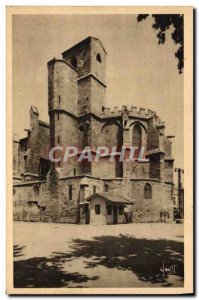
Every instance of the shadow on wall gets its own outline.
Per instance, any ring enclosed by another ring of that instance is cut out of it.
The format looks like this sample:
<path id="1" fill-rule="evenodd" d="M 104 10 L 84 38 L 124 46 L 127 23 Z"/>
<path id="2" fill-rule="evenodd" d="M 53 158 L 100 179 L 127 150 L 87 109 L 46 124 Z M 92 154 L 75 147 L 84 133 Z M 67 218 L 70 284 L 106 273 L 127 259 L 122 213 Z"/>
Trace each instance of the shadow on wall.
<path id="1" fill-rule="evenodd" d="M 14 264 L 14 287 L 62 287 L 67 286 L 69 282 L 77 283 L 77 288 L 81 282 L 86 282 L 90 280 L 98 280 L 97 276 L 89 278 L 88 276 L 77 273 L 72 273 L 68 274 L 62 271 L 63 265 L 73 261 L 79 258 L 84 258 L 84 268 L 95 268 L 101 265 L 109 269 L 128 270 L 133 272 L 141 282 L 158 283 L 163 286 L 172 286 L 167 277 L 163 277 L 160 270 L 164 261 L 167 266 L 175 265 L 175 275 L 180 277 L 179 280 L 183 282 L 184 274 L 184 265 L 183 260 L 184 244 L 180 242 L 168 240 L 156 240 L 138 239 L 124 235 L 116 236 L 104 236 L 96 237 L 91 241 L 76 239 L 71 242 L 71 251 L 64 253 L 60 252 L 52 253 L 52 256 L 48 257 L 31 258 L 31 259 L 16 261 Z"/>

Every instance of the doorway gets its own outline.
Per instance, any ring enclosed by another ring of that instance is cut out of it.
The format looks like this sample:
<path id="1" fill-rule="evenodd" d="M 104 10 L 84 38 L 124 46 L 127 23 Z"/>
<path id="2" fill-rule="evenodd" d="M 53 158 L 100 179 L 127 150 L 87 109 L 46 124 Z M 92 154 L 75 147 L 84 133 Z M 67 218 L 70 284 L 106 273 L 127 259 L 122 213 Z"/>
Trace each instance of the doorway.
<path id="1" fill-rule="evenodd" d="M 89 206 L 87 203 L 85 206 L 85 224 L 89 224 L 90 222 L 90 211 Z"/>
<path id="2" fill-rule="evenodd" d="M 118 218 L 117 206 L 115 203 L 113 206 L 113 224 L 117 224 L 117 216 Z"/>

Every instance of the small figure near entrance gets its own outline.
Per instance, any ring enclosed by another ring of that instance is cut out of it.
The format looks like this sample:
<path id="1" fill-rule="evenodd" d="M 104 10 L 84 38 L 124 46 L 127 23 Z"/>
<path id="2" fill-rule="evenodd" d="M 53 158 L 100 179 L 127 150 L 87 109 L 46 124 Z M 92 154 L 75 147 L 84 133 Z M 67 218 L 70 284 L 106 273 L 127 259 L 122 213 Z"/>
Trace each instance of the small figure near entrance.
<path id="1" fill-rule="evenodd" d="M 125 217 L 124 221 L 127 223 L 132 223 L 133 221 L 132 209 L 132 205 L 128 205 L 126 204 L 124 208 L 124 219 Z"/>
<path id="2" fill-rule="evenodd" d="M 89 224 L 90 222 L 90 214 L 89 207 L 89 203 L 80 203 L 80 217 L 78 222 L 82 224 Z"/>
<path id="3" fill-rule="evenodd" d="M 124 210 L 124 215 L 126 223 L 129 223 L 129 216 L 128 215 L 129 211 L 127 205 L 125 205 Z"/>

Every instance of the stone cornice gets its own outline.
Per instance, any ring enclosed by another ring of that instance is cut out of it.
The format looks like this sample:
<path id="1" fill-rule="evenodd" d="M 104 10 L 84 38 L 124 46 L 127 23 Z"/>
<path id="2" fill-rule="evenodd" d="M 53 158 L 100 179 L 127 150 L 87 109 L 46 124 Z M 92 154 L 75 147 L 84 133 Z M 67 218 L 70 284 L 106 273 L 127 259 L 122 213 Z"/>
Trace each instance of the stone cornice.
<path id="1" fill-rule="evenodd" d="M 92 77 L 96 80 L 102 85 L 106 88 L 108 86 L 104 85 L 106 84 L 104 83 L 97 77 L 92 73 L 89 73 L 83 76 L 78 78 L 77 80 L 78 82 L 85 79 L 89 77 Z"/>

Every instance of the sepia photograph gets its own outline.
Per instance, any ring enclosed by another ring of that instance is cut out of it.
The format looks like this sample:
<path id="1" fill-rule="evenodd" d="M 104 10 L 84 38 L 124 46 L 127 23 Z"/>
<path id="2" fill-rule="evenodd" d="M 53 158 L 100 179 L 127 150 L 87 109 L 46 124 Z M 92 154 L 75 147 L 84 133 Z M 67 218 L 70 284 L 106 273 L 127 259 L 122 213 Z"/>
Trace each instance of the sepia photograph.
<path id="1" fill-rule="evenodd" d="M 193 44 L 193 8 L 189 7 L 45 7 L 7 7 L 7 131 L 9 150 L 7 184 L 7 216 L 8 230 L 7 263 L 8 267 L 7 294 L 174 294 L 193 293 L 193 165 L 193 107 L 192 50 Z"/>

